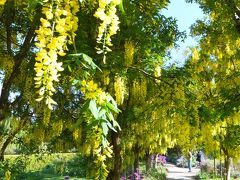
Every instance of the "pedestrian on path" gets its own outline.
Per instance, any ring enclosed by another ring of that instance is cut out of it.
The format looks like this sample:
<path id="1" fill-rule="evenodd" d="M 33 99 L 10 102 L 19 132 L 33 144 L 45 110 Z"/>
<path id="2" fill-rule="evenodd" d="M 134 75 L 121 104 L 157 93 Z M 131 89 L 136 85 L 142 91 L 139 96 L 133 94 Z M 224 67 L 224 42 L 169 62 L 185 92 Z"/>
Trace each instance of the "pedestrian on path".
<path id="1" fill-rule="evenodd" d="M 197 160 L 199 162 L 199 166 L 201 169 L 202 162 L 202 158 L 203 154 L 201 150 L 199 152 L 198 150 L 196 162 Z"/>
<path id="2" fill-rule="evenodd" d="M 192 153 L 189 149 L 188 153 L 188 157 L 187 155 L 188 161 L 188 167 L 190 173 L 192 170 Z"/>

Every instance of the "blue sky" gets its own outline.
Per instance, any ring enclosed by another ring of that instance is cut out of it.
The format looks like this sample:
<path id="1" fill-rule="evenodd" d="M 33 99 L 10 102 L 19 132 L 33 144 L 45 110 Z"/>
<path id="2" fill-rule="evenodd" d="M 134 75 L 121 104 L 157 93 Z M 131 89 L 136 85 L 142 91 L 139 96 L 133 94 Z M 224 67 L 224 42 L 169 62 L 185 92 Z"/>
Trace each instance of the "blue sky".
<path id="1" fill-rule="evenodd" d="M 178 20 L 177 21 L 178 27 L 180 31 L 186 31 L 187 35 L 187 38 L 183 43 L 179 42 L 180 47 L 171 51 L 172 58 L 171 63 L 175 63 L 180 65 L 183 64 L 185 57 L 184 58 L 184 53 L 189 46 L 193 46 L 197 44 L 196 40 L 189 36 L 190 30 L 190 26 L 198 19 L 203 19 L 204 16 L 202 11 L 199 7 L 198 4 L 192 3 L 186 3 L 185 0 L 171 0 L 171 2 L 167 8 L 167 9 L 162 12 L 165 16 L 169 17 L 171 16 Z M 169 64 L 169 63 L 170 62 L 166 63 Z"/>

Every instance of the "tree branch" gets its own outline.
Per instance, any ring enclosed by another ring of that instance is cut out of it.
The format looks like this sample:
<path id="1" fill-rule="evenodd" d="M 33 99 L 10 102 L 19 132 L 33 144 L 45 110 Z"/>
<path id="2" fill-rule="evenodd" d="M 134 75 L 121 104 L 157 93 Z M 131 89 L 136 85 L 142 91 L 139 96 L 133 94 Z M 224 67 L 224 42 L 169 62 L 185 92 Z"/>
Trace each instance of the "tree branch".
<path id="1" fill-rule="evenodd" d="M 30 26 L 27 34 L 26 34 L 24 42 L 20 49 L 20 51 L 13 57 L 14 59 L 14 63 L 13 70 L 8 79 L 4 79 L 2 90 L 0 98 L 0 121 L 4 119 L 5 118 L 3 114 L 4 109 L 6 109 L 9 105 L 9 104 L 8 100 L 10 92 L 10 89 L 14 80 L 17 76 L 20 70 L 20 66 L 24 59 L 27 55 L 28 54 L 33 41 L 34 41 L 35 35 L 36 37 L 35 31 L 37 28 L 38 27 L 41 14 L 40 12 L 41 8 L 42 7 L 38 8 L 33 21 L 32 22 L 31 26 Z"/>
<path id="2" fill-rule="evenodd" d="M 5 41 L 7 41 L 7 37 L 3 36 L 5 35 L 0 34 L 0 38 L 4 40 Z M 21 45 L 16 42 L 15 42 L 12 40 L 11 39 L 12 44 L 17 45 L 15 46 L 21 47 Z"/>
<path id="3" fill-rule="evenodd" d="M 5 22 L 6 34 L 6 38 L 7 50 L 9 55 L 13 55 L 12 46 L 11 35 L 12 37 L 12 31 L 11 26 L 14 21 L 15 11 L 14 4 L 14 0 L 9 0 L 8 2 L 7 0 L 4 10 L 4 14 L 6 19 Z"/>
<path id="4" fill-rule="evenodd" d="M 240 32 L 240 10 L 236 5 L 236 3 L 232 0 L 226 0 L 226 2 L 229 8 L 230 7 L 232 11 L 232 17 L 235 22 L 235 26 L 239 34 Z"/>
<path id="5" fill-rule="evenodd" d="M 170 86 L 172 86 L 172 84 L 168 83 L 170 82 L 164 81 L 161 77 L 157 77 L 151 74 L 150 74 L 144 70 L 133 66 L 128 68 L 133 69 L 134 69 L 140 72 L 141 72 L 151 78 L 157 80 L 163 81 Z"/>
<path id="6" fill-rule="evenodd" d="M 23 129 L 26 124 L 28 119 L 26 118 L 21 122 L 19 122 L 19 124 L 17 128 L 12 132 L 10 133 L 5 141 L 2 146 L 0 150 L 0 161 L 3 161 L 4 159 L 4 153 L 9 144 L 10 144 L 16 135 Z"/>

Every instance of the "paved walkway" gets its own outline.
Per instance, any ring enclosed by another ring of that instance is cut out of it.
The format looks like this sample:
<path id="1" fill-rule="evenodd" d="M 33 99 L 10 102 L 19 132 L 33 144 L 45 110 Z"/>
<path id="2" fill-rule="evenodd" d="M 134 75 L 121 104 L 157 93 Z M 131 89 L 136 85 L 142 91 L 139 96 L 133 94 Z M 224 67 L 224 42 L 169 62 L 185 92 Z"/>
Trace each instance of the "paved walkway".
<path id="1" fill-rule="evenodd" d="M 176 167 L 175 165 L 168 163 L 165 164 L 165 165 L 168 171 L 167 176 L 167 180 L 193 180 L 200 170 L 201 169 L 192 168 L 192 172 L 188 172 L 188 168 L 186 168 Z"/>

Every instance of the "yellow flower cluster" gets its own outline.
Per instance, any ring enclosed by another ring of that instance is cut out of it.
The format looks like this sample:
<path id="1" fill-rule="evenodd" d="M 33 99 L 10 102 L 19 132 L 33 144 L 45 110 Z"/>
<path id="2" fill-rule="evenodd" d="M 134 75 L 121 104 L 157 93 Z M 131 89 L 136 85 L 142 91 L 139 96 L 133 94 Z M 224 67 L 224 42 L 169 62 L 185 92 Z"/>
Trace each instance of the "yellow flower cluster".
<path id="1" fill-rule="evenodd" d="M 73 134 L 73 139 L 77 141 L 81 140 L 82 134 L 82 128 L 80 127 L 74 130 L 72 136 Z"/>
<path id="2" fill-rule="evenodd" d="M 102 76 L 102 80 L 104 85 L 108 85 L 110 81 L 110 76 L 109 78 L 110 72 L 109 70 L 103 70 Z"/>
<path id="3" fill-rule="evenodd" d="M 51 110 L 45 107 L 44 106 L 43 114 L 43 118 L 42 122 L 45 127 L 47 127 L 50 121 L 51 115 Z"/>
<path id="4" fill-rule="evenodd" d="M 6 1 L 7 0 L 0 0 L 0 5 L 4 5 Z"/>
<path id="5" fill-rule="evenodd" d="M 156 77 L 160 77 L 161 75 L 161 66 L 159 65 L 157 65 L 154 70 L 154 76 Z"/>
<path id="6" fill-rule="evenodd" d="M 10 170 L 6 170 L 5 175 L 5 180 L 11 180 L 11 171 Z"/>
<path id="7" fill-rule="evenodd" d="M 58 140 L 55 145 L 55 149 L 59 151 L 57 152 L 60 152 L 64 150 L 63 141 L 64 140 Z M 62 171 L 60 169 L 57 170 Z M 58 167 L 61 168 L 61 167 L 62 166 Z"/>
<path id="8" fill-rule="evenodd" d="M 120 4 L 120 0 L 99 0 L 99 7 L 95 13 L 94 16 L 102 21 L 98 29 L 98 32 L 97 43 L 102 44 L 102 49 L 98 48 L 97 49 L 98 51 L 96 52 L 100 54 L 102 53 L 106 54 L 107 51 L 112 51 L 106 46 L 112 46 L 111 40 L 111 36 L 117 33 L 117 31 L 119 28 L 119 19 L 117 15 L 116 14 L 116 6 Z M 105 60 L 104 58 L 104 62 L 105 64 Z"/>
<path id="9" fill-rule="evenodd" d="M 33 96 L 34 92 L 32 90 L 33 81 L 33 77 L 31 75 L 27 75 L 25 79 L 25 83 L 24 88 L 25 91 L 23 93 L 23 99 L 27 101 L 31 104 L 34 104 L 35 103 L 34 94 Z"/>
<path id="10" fill-rule="evenodd" d="M 112 150 L 112 145 L 111 147 L 109 143 L 107 143 L 106 147 L 103 147 L 101 146 L 93 150 L 93 154 L 95 158 L 94 162 L 96 166 L 97 166 L 99 171 L 95 172 L 95 179 L 106 179 L 107 176 L 109 172 L 107 169 L 107 167 L 105 163 L 107 159 L 108 158 L 112 158 L 113 151 Z"/>
<path id="11" fill-rule="evenodd" d="M 200 57 L 199 58 L 199 53 L 198 49 L 194 48 L 192 51 L 192 60 L 194 61 L 198 61 Z"/>
<path id="12" fill-rule="evenodd" d="M 114 86 L 116 101 L 118 105 L 121 105 L 122 104 L 124 100 L 125 88 L 124 79 L 121 77 L 119 76 L 115 78 Z"/>
<path id="13" fill-rule="evenodd" d="M 45 134 L 44 130 L 38 127 L 35 127 L 33 131 L 33 137 L 35 137 L 38 141 L 39 142 L 43 142 L 45 137 Z"/>
<path id="14" fill-rule="evenodd" d="M 3 55 L 3 57 L 1 54 L 2 61 L 0 63 L 0 69 L 3 70 L 4 70 L 4 75 L 5 73 L 6 78 L 8 78 L 12 71 L 13 70 L 14 62 L 13 58 L 7 55 Z"/>
<path id="15" fill-rule="evenodd" d="M 92 81 L 92 80 L 88 82 L 84 80 L 82 82 L 82 86 L 81 90 L 84 94 L 86 99 L 96 99 L 97 103 L 100 105 L 102 105 L 106 100 L 107 95 L 104 91 L 103 92 L 101 88 L 98 88 L 98 85 Z"/>
<path id="16" fill-rule="evenodd" d="M 125 50 L 124 57 L 126 66 L 128 67 L 132 65 L 133 63 L 134 56 L 135 50 L 135 46 L 133 42 L 133 41 L 128 40 L 127 42 L 126 40 L 124 46 Z"/>
<path id="17" fill-rule="evenodd" d="M 55 136 L 59 136 L 62 132 L 63 128 L 63 124 L 62 120 L 58 120 L 58 121 L 52 123 L 52 128 Z"/>
<path id="18" fill-rule="evenodd" d="M 63 71 L 62 64 L 61 62 L 57 62 L 58 55 L 63 56 L 65 55 L 65 50 L 67 50 L 67 43 L 72 43 L 76 31 L 78 27 L 78 18 L 75 16 L 79 9 L 79 5 L 77 0 L 44 0 L 44 5 L 42 9 L 42 13 L 46 16 L 40 19 L 41 24 L 38 30 L 36 30 L 38 42 L 36 44 L 40 51 L 36 55 L 36 61 L 35 65 L 36 77 L 34 78 L 35 82 L 36 88 L 39 88 L 38 92 L 39 96 L 38 101 L 45 99 L 49 109 L 53 109 L 52 105 L 57 104 L 51 97 L 55 91 L 55 89 L 53 86 L 54 81 L 58 82 L 59 81 L 58 77 L 60 76 L 59 71 Z"/>
<path id="19" fill-rule="evenodd" d="M 134 81 L 132 85 L 131 92 L 132 96 L 131 94 L 132 100 L 130 101 L 135 102 L 142 102 L 144 101 L 147 94 L 147 83 L 146 79 L 142 78 L 141 79 L 135 80 Z"/>
<path id="20" fill-rule="evenodd" d="M 107 142 L 103 129 L 102 125 L 96 125 L 92 127 L 91 127 L 90 131 L 87 132 L 87 136 L 86 141 L 84 144 L 83 150 L 85 154 L 90 155 L 91 151 L 93 153 L 95 170 L 93 176 L 97 179 L 106 179 L 107 176 L 109 172 L 107 169 L 106 162 L 107 158 L 111 158 L 113 153 L 109 143 Z M 81 85 L 81 90 L 83 94 L 84 94 L 86 99 L 95 100 L 97 103 L 97 109 L 104 113 L 106 111 L 104 107 L 107 107 L 106 102 L 110 103 L 109 98 L 110 95 L 106 93 L 101 89 L 98 86 L 94 81 L 90 81 L 82 80 Z M 74 131 L 73 135 L 76 140 L 79 136 L 79 133 Z M 86 122 L 89 124 L 92 122 L 92 118 L 88 118 L 90 119 Z M 105 116 L 110 116 L 110 114 L 109 114 Z M 108 119 L 112 120 L 111 118 Z"/>

